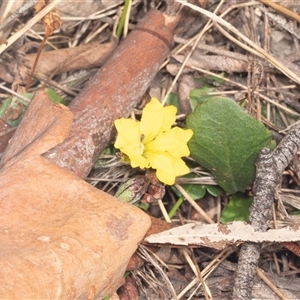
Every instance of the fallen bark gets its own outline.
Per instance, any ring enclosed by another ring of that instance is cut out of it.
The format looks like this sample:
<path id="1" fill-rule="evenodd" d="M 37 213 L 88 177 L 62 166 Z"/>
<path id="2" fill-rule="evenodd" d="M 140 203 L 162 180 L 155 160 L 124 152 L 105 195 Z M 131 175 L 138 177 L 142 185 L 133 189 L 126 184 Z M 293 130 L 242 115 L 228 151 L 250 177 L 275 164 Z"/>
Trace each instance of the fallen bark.
<path id="1" fill-rule="evenodd" d="M 35 74 L 42 74 L 46 79 L 60 73 L 91 68 L 100 68 L 106 61 L 116 47 L 115 43 L 110 42 L 110 43 L 103 44 L 93 43 L 79 46 L 72 48 L 67 48 L 50 51 L 42 52 L 35 70 Z M 24 76 L 20 80 L 26 81 L 27 77 L 25 76 L 26 72 L 26 68 L 31 71 L 36 59 L 36 54 L 24 54 L 32 44 L 39 45 L 38 43 L 31 43 L 25 44 L 24 49 L 19 49 L 19 53 L 23 54 L 24 58 L 21 63 L 16 61 L 9 64 L 0 64 L 0 78 L 6 82 L 10 83 L 14 82 L 16 73 L 15 69 L 18 68 L 23 70 Z"/>
<path id="2" fill-rule="evenodd" d="M 145 91 L 172 45 L 172 31 L 176 25 L 179 17 L 169 17 L 153 9 L 123 43 L 105 65 L 91 81 L 70 106 L 72 113 L 62 106 L 51 103 L 42 90 L 36 94 L 1 160 L 0 185 L 3 192 L 0 196 L 0 208 L 2 212 L 0 219 L 0 274 L 2 281 L 0 288 L 0 298 L 69 299 L 100 299 L 111 294 L 122 284 L 124 271 L 129 260 L 150 225 L 150 218 L 138 209 L 92 187 L 77 176 L 85 178 L 99 154 L 106 146 L 112 136 L 114 120 L 129 114 Z"/>
<path id="3" fill-rule="evenodd" d="M 0 174 L 0 187 L 3 191 L 0 196 L 0 244 L 0 275 L 2 279 L 0 290 L 0 298 L 12 299 L 100 299 L 113 293 L 123 282 L 123 275 L 128 262 L 150 225 L 150 218 L 138 209 L 92 187 L 79 177 L 85 178 L 99 154 L 106 146 L 112 136 L 114 120 L 129 114 L 146 90 L 172 45 L 172 31 L 178 22 L 178 17 L 168 17 L 153 9 L 122 44 L 115 53 L 70 106 L 71 111 L 59 105 L 51 103 L 43 91 L 37 92 L 2 158 Z"/>
<path id="4" fill-rule="evenodd" d="M 4 155 L 0 172 L 0 211 L 0 275 L 1 279 L 0 292 L 0 299 L 89 299 L 100 299 L 113 293 L 124 282 L 123 275 L 129 260 L 150 225 L 150 218 L 136 207 L 119 201 L 113 197 L 93 187 L 78 177 L 43 158 L 40 154 L 60 143 L 67 137 L 72 124 L 73 114 L 63 106 L 52 103 L 43 91 L 39 91 L 30 104 L 24 118 L 12 139 Z"/>
<path id="5" fill-rule="evenodd" d="M 98 68 L 102 66 L 116 47 L 116 43 L 97 44 L 99 43 L 90 43 L 92 44 L 81 45 L 73 48 L 69 48 L 54 50 L 52 51 L 42 52 L 37 65 L 36 72 L 41 73 L 46 76 L 50 76 L 51 77 L 55 75 L 63 72 L 67 72 L 77 70 L 81 70 L 89 68 Z M 24 59 L 24 64 L 27 68 L 31 70 L 33 65 L 36 58 L 36 54 L 27 54 Z"/>
<path id="6" fill-rule="evenodd" d="M 179 21 L 179 17 L 170 17 L 153 8 L 120 45 L 105 64 L 88 84 L 72 102 L 69 107 L 74 113 L 74 122 L 69 136 L 66 141 L 47 152 L 44 156 L 49 160 L 83 178 L 87 176 L 91 168 L 112 137 L 114 120 L 118 118 L 128 116 L 139 101 L 159 69 L 161 64 L 168 54 L 173 42 L 172 32 Z"/>

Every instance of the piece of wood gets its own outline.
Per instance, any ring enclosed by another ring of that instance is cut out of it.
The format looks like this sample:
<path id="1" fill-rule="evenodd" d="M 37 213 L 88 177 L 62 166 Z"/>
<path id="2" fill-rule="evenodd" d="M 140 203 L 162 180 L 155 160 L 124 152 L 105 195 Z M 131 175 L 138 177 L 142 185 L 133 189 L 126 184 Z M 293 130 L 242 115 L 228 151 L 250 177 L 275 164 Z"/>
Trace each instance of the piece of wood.
<path id="1" fill-rule="evenodd" d="M 276 189 L 280 183 L 282 174 L 284 170 L 288 165 L 296 154 L 300 146 L 300 126 L 297 122 L 290 129 L 287 135 L 283 138 L 278 146 L 272 151 L 267 148 L 262 149 L 256 164 L 257 169 L 256 179 L 254 183 L 254 198 L 250 210 L 249 220 L 255 231 L 265 232 L 268 228 L 269 223 L 272 219 L 272 207 L 274 200 Z M 233 293 L 232 299 L 239 300 L 252 298 L 251 294 L 254 280 L 256 275 L 256 268 L 259 261 L 261 246 L 258 244 L 247 242 L 242 245 L 239 258 L 238 265 L 234 282 Z M 294 235 L 297 239 L 299 235 L 295 230 Z"/>
<path id="2" fill-rule="evenodd" d="M 32 100 L 21 123 L 11 141 L 3 158 L 3 163 L 0 173 L 0 245 L 0 299 L 87 299 L 92 293 L 98 300 L 112 294 L 124 281 L 123 275 L 129 260 L 150 225 L 150 218 L 136 207 L 119 201 L 115 198 L 93 187 L 75 175 L 50 162 L 39 154 L 60 143 L 68 136 L 74 114 L 62 105 L 51 102 L 44 91 L 39 91 Z"/>
<path id="3" fill-rule="evenodd" d="M 45 154 L 47 159 L 83 178 L 87 176 L 91 168 L 114 134 L 114 120 L 123 117 L 127 117 L 140 100 L 159 69 L 161 64 L 168 54 L 173 42 L 173 30 L 179 21 L 179 17 L 170 17 L 153 8 L 117 48 L 114 53 L 94 77 L 71 103 L 69 107 L 74 113 L 74 122 L 68 139 Z"/>
<path id="4" fill-rule="evenodd" d="M 84 45 L 80 45 L 76 47 L 72 48 L 67 48 L 50 51 L 42 52 L 37 66 L 35 71 L 47 76 L 53 76 L 60 73 L 72 71 L 77 70 L 81 70 L 89 68 L 100 68 L 105 62 L 116 46 L 116 44 L 111 42 L 104 44 L 92 43 Z M 25 66 L 31 70 L 33 65 L 36 58 L 36 54 L 29 54 L 24 57 L 24 62 Z"/>
<path id="5" fill-rule="evenodd" d="M 105 65 L 91 81 L 70 106 L 72 112 L 60 105 L 51 103 L 43 91 L 39 91 L 35 96 L 2 158 L 0 174 L 0 208 L 2 212 L 0 216 L 0 271 L 1 280 L 0 298 L 29 299 L 100 299 L 113 293 L 123 283 L 123 275 L 128 262 L 150 225 L 150 218 L 139 209 L 126 203 L 122 203 L 113 197 L 94 188 L 78 177 L 85 178 L 99 154 L 107 145 L 112 136 L 114 119 L 128 115 L 138 102 L 161 65 L 172 44 L 172 32 L 178 21 L 179 17 L 169 17 L 153 9 L 121 45 Z"/>
<path id="6" fill-rule="evenodd" d="M 153 244 L 169 244 L 181 246 L 204 246 L 219 249 L 223 249 L 228 246 L 236 243 L 247 242 L 257 243 L 270 242 L 277 242 L 279 243 L 284 242 L 299 241 L 300 230 L 297 227 L 293 228 L 271 229 L 265 232 L 257 231 L 250 225 L 240 221 L 236 221 L 228 224 L 216 224 L 192 223 L 184 225 L 162 232 L 150 235 L 146 237 L 145 241 Z"/>

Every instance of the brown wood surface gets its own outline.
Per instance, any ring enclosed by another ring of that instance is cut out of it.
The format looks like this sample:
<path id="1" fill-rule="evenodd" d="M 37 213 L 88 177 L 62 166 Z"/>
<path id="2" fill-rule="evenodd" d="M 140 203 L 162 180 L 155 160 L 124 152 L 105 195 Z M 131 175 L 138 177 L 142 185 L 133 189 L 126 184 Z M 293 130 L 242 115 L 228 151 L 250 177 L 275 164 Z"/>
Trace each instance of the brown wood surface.
<path id="1" fill-rule="evenodd" d="M 161 64 L 168 54 L 173 42 L 173 29 L 178 24 L 179 17 L 169 17 L 153 8 L 122 43 L 117 48 L 110 58 L 81 92 L 72 102 L 69 107 L 74 113 L 74 122 L 68 139 L 61 144 L 46 153 L 45 157 L 56 164 L 76 174 L 82 178 L 86 177 L 100 153 L 108 144 L 112 137 L 115 119 L 122 117 L 127 117 L 140 100 L 159 69 Z"/>

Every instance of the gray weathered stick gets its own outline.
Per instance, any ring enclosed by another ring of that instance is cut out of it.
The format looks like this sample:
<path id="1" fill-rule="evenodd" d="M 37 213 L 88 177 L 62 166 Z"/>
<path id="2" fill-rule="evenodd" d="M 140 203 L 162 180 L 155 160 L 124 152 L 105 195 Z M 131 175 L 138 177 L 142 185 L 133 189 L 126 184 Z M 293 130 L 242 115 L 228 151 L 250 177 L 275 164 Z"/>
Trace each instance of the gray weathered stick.
<path id="1" fill-rule="evenodd" d="M 276 188 L 280 182 L 282 173 L 288 165 L 300 147 L 300 125 L 299 123 L 294 126 L 284 138 L 273 152 L 269 149 L 266 148 L 261 151 L 257 164 L 257 173 L 256 180 L 254 184 L 255 190 L 253 203 L 250 209 L 250 223 L 256 231 L 265 231 L 268 229 L 268 225 L 272 217 L 272 206 L 274 199 Z M 242 246 L 239 258 L 238 266 L 234 283 L 232 300 L 243 300 L 252 299 L 251 295 L 261 248 L 260 244 L 250 243 L 244 243 Z"/>

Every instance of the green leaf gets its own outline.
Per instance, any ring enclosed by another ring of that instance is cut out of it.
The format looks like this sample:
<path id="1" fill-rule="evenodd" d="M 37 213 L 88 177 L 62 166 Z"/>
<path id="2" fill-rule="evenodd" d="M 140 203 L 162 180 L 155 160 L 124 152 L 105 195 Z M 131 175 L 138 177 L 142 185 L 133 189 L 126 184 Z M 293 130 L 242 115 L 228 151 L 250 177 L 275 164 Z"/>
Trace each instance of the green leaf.
<path id="1" fill-rule="evenodd" d="M 247 222 L 249 217 L 249 209 L 252 203 L 253 199 L 253 198 L 241 193 L 236 193 L 238 194 L 233 195 L 229 202 L 223 211 L 220 219 L 221 223 L 227 223 L 235 221 L 243 221 Z"/>
<path id="2" fill-rule="evenodd" d="M 215 92 L 217 89 L 214 87 L 205 86 L 200 89 L 194 89 L 190 91 L 189 97 L 192 110 L 194 110 L 197 105 L 205 102 L 208 100 L 209 100 L 215 96 L 207 95 L 207 94 L 211 92 Z"/>
<path id="3" fill-rule="evenodd" d="M 131 1 L 127 1 L 129 0 L 125 1 L 123 10 L 120 18 L 119 23 L 117 27 L 116 34 L 117 37 L 120 38 L 124 27 L 125 21 L 126 23 L 126 17 L 128 12 L 128 8 L 129 10 L 131 6 Z"/>
<path id="4" fill-rule="evenodd" d="M 191 156 L 201 165 L 211 171 L 219 185 L 227 192 L 232 194 L 238 191 L 244 192 L 247 186 L 251 184 L 255 178 L 255 163 L 261 149 L 270 145 L 271 137 L 271 133 L 264 128 L 263 124 L 254 119 L 243 111 L 233 100 L 223 97 L 215 97 L 202 104 L 199 104 L 187 119 L 187 127 L 193 130 L 194 134 L 188 144 L 191 152 Z"/>
<path id="5" fill-rule="evenodd" d="M 189 195 L 193 200 L 200 199 L 204 197 L 206 193 L 206 189 L 205 185 L 199 184 L 182 184 L 182 188 L 184 188 Z M 193 173 L 190 173 L 182 177 L 187 178 L 193 178 L 197 177 L 197 175 Z"/>
<path id="6" fill-rule="evenodd" d="M 206 185 L 200 184 L 189 183 L 187 184 L 181 184 L 182 188 L 186 191 L 193 200 L 200 199 L 204 197 L 206 193 Z M 196 174 L 192 172 L 181 177 L 184 178 L 196 178 L 200 176 Z M 177 196 L 180 197 L 181 197 L 181 193 L 175 188 L 172 188 L 172 189 Z"/>
<path id="7" fill-rule="evenodd" d="M 52 101 L 56 103 L 60 103 L 66 105 L 67 107 L 68 103 L 67 101 L 66 101 L 61 97 L 53 90 L 49 88 L 45 88 L 45 90 L 47 94 Z"/>
<path id="8" fill-rule="evenodd" d="M 218 90 L 216 86 L 222 85 L 225 81 L 221 78 L 209 75 L 210 76 L 205 76 L 194 80 L 199 83 L 200 81 L 203 85 L 199 88 L 193 89 L 190 92 L 189 96 L 190 104 L 193 111 L 197 105 L 201 103 L 203 103 L 210 99 L 214 98 L 216 96 L 210 95 L 209 94 L 209 93 L 218 92 Z M 225 77 L 225 73 L 222 73 L 219 75 Z"/>
<path id="9" fill-rule="evenodd" d="M 204 197 L 206 193 L 206 186 L 201 184 L 200 185 L 196 184 L 182 184 L 182 186 L 189 195 L 193 200 L 200 199 Z M 168 214 L 170 218 L 172 218 L 185 200 L 185 199 L 178 190 L 174 187 L 172 187 L 173 192 L 179 197 L 176 202 L 171 209 Z M 187 178 L 194 178 L 199 176 L 194 173 L 189 173 L 182 177 Z"/>
<path id="10" fill-rule="evenodd" d="M 220 187 L 219 186 L 205 185 L 205 186 L 207 190 L 211 195 L 216 197 L 222 195 L 220 194 L 224 193 L 224 190 Z"/>
<path id="11" fill-rule="evenodd" d="M 187 189 L 186 190 L 193 200 L 200 199 L 204 197 L 206 193 L 206 186 L 197 184 L 185 185 L 185 184 L 181 186 L 185 189 Z"/>
<path id="12" fill-rule="evenodd" d="M 145 176 L 141 175 L 138 175 L 128 179 L 126 182 L 122 183 L 118 189 L 115 194 L 115 197 L 122 201 L 132 203 L 134 203 L 142 199 L 142 197 L 146 192 L 149 186 L 150 182 Z"/>
<path id="13" fill-rule="evenodd" d="M 147 211 L 149 209 L 150 205 L 151 204 L 141 202 L 137 202 L 135 203 L 134 204 L 134 205 L 145 211 Z"/>
<path id="14" fill-rule="evenodd" d="M 179 99 L 178 95 L 174 93 L 170 93 L 168 97 L 167 96 L 166 104 L 168 105 L 172 105 L 176 107 L 179 112 L 180 110 L 180 106 Z"/>

